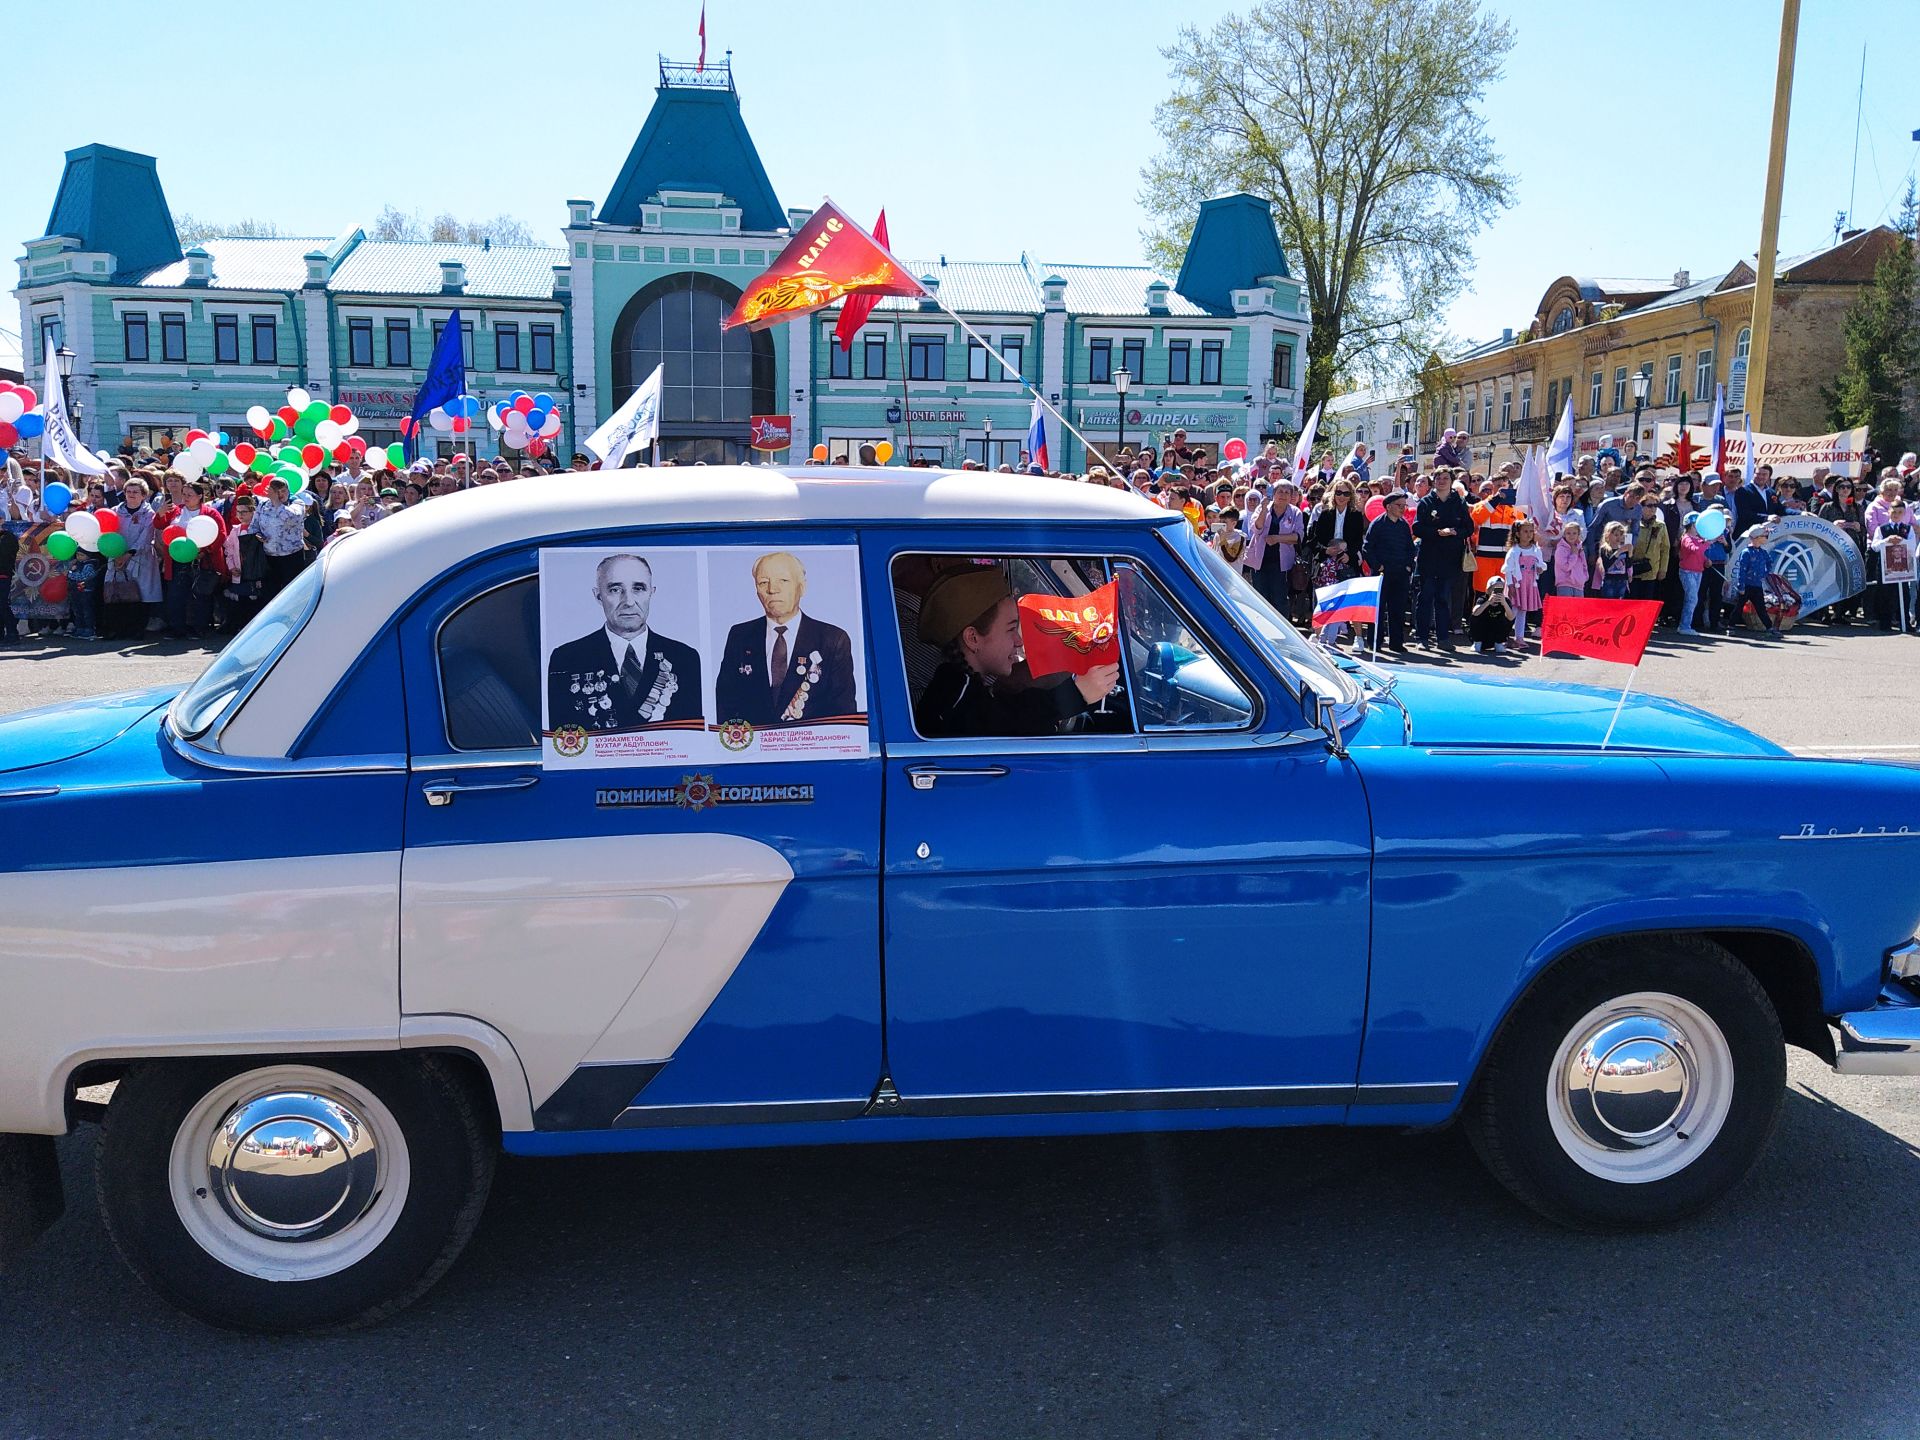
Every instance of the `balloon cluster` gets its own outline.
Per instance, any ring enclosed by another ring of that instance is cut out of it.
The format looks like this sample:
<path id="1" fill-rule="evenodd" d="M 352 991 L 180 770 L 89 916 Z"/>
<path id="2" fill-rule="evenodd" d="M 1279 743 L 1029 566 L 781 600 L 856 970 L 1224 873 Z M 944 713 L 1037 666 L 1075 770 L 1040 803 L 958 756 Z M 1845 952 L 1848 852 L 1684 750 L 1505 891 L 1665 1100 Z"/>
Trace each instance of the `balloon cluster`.
<path id="1" fill-rule="evenodd" d="M 428 415 L 428 423 L 434 429 L 443 433 L 464 434 L 471 430 L 472 421 L 480 416 L 482 406 L 477 397 L 463 393 L 452 398 L 443 405 L 434 407 Z"/>
<path id="2" fill-rule="evenodd" d="M 196 480 L 205 475 L 218 477 L 226 473 L 233 463 L 231 457 L 220 447 L 227 442 L 226 434 L 195 428 L 187 431 L 183 438 L 183 447 L 175 457 L 170 467 L 173 472 L 189 480 Z"/>
<path id="3" fill-rule="evenodd" d="M 176 523 L 167 527 L 162 533 L 161 539 L 168 556 L 177 563 L 191 563 L 197 559 L 201 551 L 214 544 L 220 537 L 220 524 L 214 516 L 204 512 L 199 512 L 188 518 L 184 525 Z"/>
<path id="4" fill-rule="evenodd" d="M 258 404 L 247 411 L 247 421 L 263 444 L 242 443 L 232 448 L 229 464 L 267 481 L 276 477 L 287 482 L 290 494 L 299 493 L 310 476 L 330 461 L 343 464 L 356 459 L 375 471 L 405 465 L 403 446 L 371 447 L 357 433 L 361 422 L 348 406 L 314 398 L 297 387 L 288 392 L 286 403 L 273 413 Z M 209 465 L 206 473 L 217 475 L 224 472 Z"/>
<path id="5" fill-rule="evenodd" d="M 0 381 L 0 453 L 8 450 L 22 440 L 41 435 L 45 428 L 45 413 L 32 389 L 22 384 Z"/>
<path id="6" fill-rule="evenodd" d="M 523 450 L 536 457 L 543 455 L 560 432 L 562 424 L 554 397 L 546 393 L 531 394 L 516 390 L 508 399 L 497 402 L 488 410 L 488 423 L 502 434 L 503 443 L 516 450 Z"/>

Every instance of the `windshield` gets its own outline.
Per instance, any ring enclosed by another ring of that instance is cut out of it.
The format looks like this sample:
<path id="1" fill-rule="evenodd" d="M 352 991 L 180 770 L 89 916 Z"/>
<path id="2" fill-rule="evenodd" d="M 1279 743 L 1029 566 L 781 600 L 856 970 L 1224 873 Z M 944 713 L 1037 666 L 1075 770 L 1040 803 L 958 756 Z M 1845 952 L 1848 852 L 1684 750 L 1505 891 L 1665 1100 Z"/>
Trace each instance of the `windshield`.
<path id="1" fill-rule="evenodd" d="M 175 733 L 185 739 L 196 740 L 207 732 L 268 663 L 301 628 L 314 609 L 321 592 L 323 562 L 309 565 L 238 634 L 170 707 L 168 719 Z"/>
<path id="2" fill-rule="evenodd" d="M 1342 704 L 1356 703 L 1362 695 L 1355 683 L 1312 645 L 1258 593 L 1240 573 L 1200 540 L 1190 525 L 1183 522 L 1163 527 L 1161 532 L 1192 568 L 1197 569 L 1229 610 L 1240 628 L 1261 648 L 1267 658 L 1290 682 L 1304 682 L 1315 692 Z"/>

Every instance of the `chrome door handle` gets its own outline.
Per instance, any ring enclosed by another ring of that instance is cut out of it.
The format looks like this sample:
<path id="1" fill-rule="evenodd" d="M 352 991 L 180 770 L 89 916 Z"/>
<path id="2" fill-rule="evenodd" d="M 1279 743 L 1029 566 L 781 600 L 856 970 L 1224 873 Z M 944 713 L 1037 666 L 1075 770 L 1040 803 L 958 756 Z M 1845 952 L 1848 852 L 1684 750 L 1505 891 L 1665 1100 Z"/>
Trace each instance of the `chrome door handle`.
<path id="1" fill-rule="evenodd" d="M 997 778 L 1006 776 L 1009 772 L 1007 766 L 995 765 L 972 767 L 944 766 L 929 764 L 909 765 L 906 770 L 912 788 L 919 790 L 931 790 L 940 778 Z"/>
<path id="2" fill-rule="evenodd" d="M 436 781 L 423 785 L 422 792 L 429 807 L 441 807 L 451 804 L 457 794 L 465 792 L 515 790 L 531 787 L 539 782 L 539 775 L 521 775 L 503 779 L 476 781 Z"/>

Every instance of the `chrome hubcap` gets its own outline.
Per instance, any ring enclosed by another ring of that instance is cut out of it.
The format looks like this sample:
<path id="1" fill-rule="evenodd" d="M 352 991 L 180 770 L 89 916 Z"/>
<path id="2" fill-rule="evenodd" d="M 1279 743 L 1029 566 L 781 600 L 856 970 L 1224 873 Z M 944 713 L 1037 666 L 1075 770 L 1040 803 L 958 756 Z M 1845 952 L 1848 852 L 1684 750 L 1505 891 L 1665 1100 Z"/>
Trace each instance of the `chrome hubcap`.
<path id="1" fill-rule="evenodd" d="M 1714 1019 L 1692 1002 L 1664 992 L 1636 992 L 1599 1005 L 1569 1029 L 1547 1074 L 1547 1116 L 1564 1153 L 1588 1173 L 1622 1183 L 1645 1183 L 1665 1178 L 1687 1167 L 1713 1143 L 1729 1114 L 1735 1078 L 1730 1047 Z"/>
<path id="2" fill-rule="evenodd" d="M 215 1130 L 207 1155 L 209 1187 L 231 1218 L 255 1234 L 279 1241 L 312 1241 L 337 1233 L 363 1215 L 377 1193 L 378 1143 L 363 1117 L 341 1099 L 307 1092 L 281 1092 L 255 1097 L 231 1109 Z"/>

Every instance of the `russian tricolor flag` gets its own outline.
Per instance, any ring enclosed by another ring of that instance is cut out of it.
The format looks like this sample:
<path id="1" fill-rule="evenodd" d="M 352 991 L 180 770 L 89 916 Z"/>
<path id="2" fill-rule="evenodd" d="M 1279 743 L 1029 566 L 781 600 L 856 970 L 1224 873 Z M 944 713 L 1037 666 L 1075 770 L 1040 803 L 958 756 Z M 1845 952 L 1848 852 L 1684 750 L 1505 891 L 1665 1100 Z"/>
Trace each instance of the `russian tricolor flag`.
<path id="1" fill-rule="evenodd" d="M 1032 406 L 1026 447 L 1030 456 L 1029 465 L 1043 474 L 1051 470 L 1044 413 L 1042 406 L 1036 396 Z"/>
<path id="2" fill-rule="evenodd" d="M 1710 440 L 1710 463 L 1712 472 L 1723 479 L 1726 454 L 1725 425 L 1725 410 L 1726 396 L 1724 384 L 1717 384 L 1715 402 L 1711 423 Z"/>
<path id="3" fill-rule="evenodd" d="M 1314 628 L 1341 622 L 1362 623 L 1377 623 L 1383 578 L 1375 576 L 1348 580 L 1315 590 L 1316 601 L 1310 622 Z"/>

